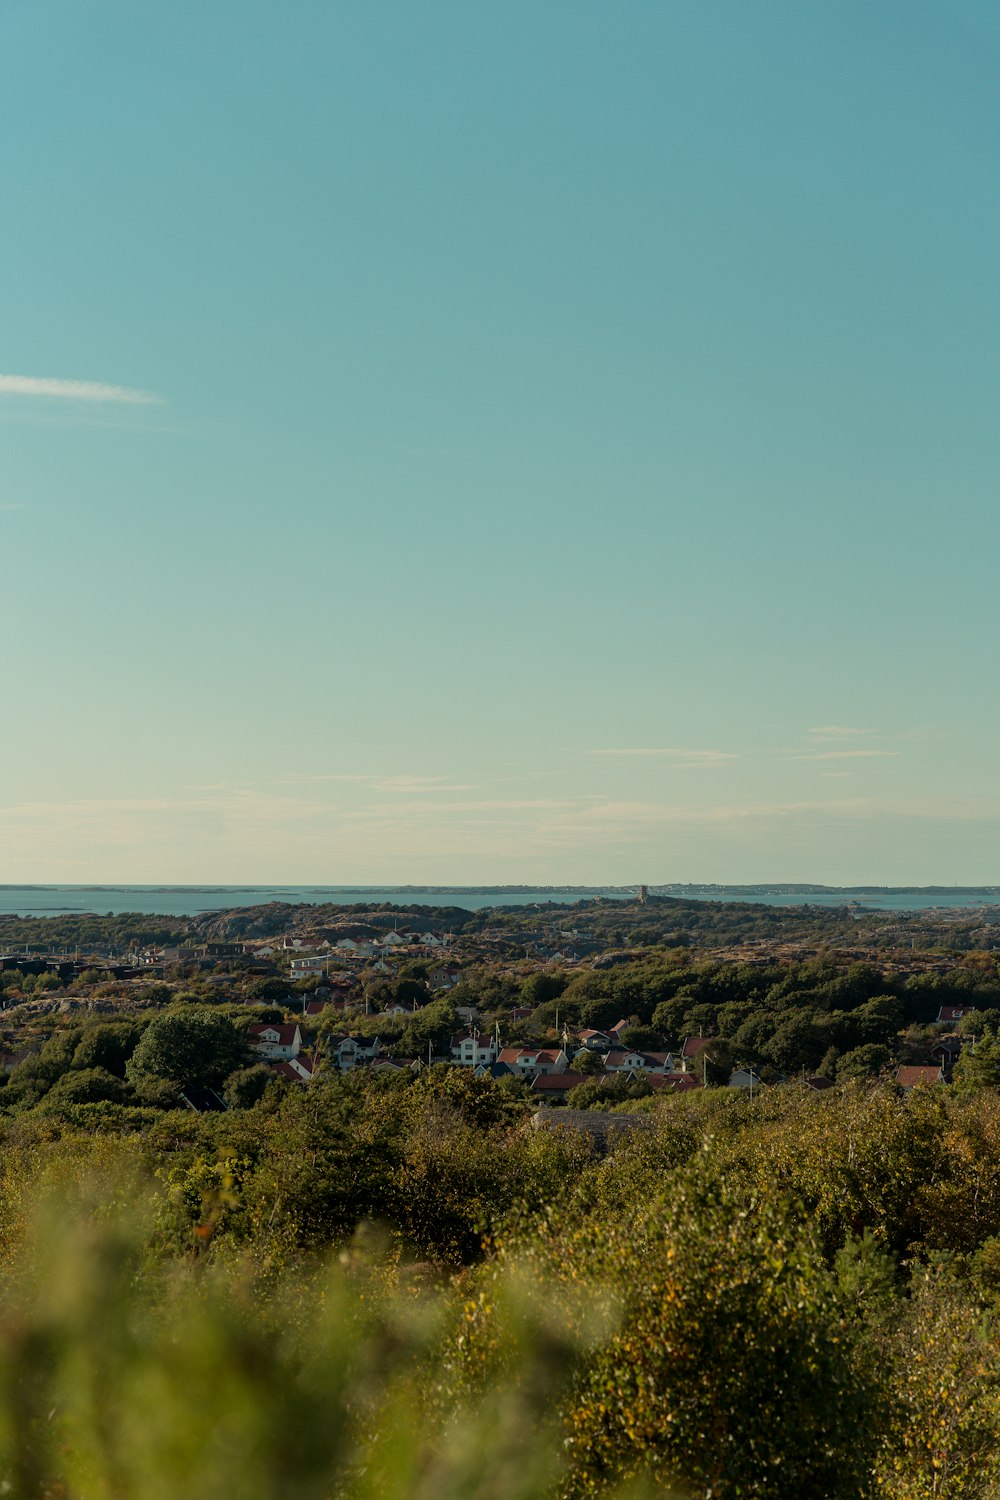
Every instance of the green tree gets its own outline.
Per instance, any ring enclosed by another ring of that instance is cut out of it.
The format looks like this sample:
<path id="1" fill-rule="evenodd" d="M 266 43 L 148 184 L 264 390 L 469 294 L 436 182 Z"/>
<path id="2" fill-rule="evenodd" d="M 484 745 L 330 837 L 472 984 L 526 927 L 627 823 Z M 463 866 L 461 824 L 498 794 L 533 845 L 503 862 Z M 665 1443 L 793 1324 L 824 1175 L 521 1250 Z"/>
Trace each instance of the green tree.
<path id="1" fill-rule="evenodd" d="M 619 1035 L 619 1044 L 625 1050 L 654 1051 L 662 1047 L 663 1038 L 656 1028 L 637 1023 L 628 1025 Z"/>
<path id="2" fill-rule="evenodd" d="M 62 1075 L 44 1098 L 46 1107 L 107 1101 L 113 1103 L 122 1103 L 132 1096 L 131 1090 L 121 1077 L 117 1076 L 104 1067 L 97 1066 L 83 1069 L 75 1069 Z"/>
<path id="3" fill-rule="evenodd" d="M 888 1068 L 892 1060 L 892 1054 L 887 1047 L 879 1044 L 869 1043 L 856 1048 L 840 1057 L 836 1064 L 836 1077 L 839 1082 L 851 1079 L 859 1079 L 877 1076 Z"/>
<path id="4" fill-rule="evenodd" d="M 975 1043 L 975 1047 L 967 1046 L 963 1048 L 955 1065 L 953 1079 L 955 1086 L 964 1091 L 973 1091 L 986 1087 L 1000 1086 L 1000 1040 L 991 1039 Z"/>
<path id="5" fill-rule="evenodd" d="M 605 1068 L 604 1054 L 585 1048 L 573 1055 L 570 1066 L 573 1071 L 591 1076 L 603 1073 Z"/>
<path id="6" fill-rule="evenodd" d="M 156 1086 L 162 1081 L 180 1088 L 220 1085 L 228 1075 L 247 1061 L 248 1049 L 245 1033 L 225 1015 L 213 1010 L 192 1008 L 157 1015 L 147 1026 L 126 1067 L 126 1075 L 140 1094 L 150 1085 Z"/>
<path id="7" fill-rule="evenodd" d="M 140 1030 L 138 1025 L 129 1021 L 96 1024 L 86 1029 L 76 1047 L 71 1066 L 76 1069 L 102 1068 L 124 1079 L 126 1066 L 139 1040 Z"/>
<path id="8" fill-rule="evenodd" d="M 232 1072 L 226 1081 L 223 1092 L 226 1103 L 233 1109 L 249 1109 L 259 1102 L 271 1084 L 275 1082 L 276 1076 L 272 1069 L 262 1062 Z"/>

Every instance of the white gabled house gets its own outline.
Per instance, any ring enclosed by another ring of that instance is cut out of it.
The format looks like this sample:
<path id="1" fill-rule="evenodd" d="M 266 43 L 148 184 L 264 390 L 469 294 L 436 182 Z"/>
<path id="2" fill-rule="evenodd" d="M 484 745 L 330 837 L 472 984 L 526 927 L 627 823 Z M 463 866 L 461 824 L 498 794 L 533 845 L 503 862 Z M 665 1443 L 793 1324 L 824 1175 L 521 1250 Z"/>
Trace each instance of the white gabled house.
<path id="1" fill-rule="evenodd" d="M 562 1048 L 552 1048 L 512 1047 L 501 1050 L 497 1061 L 507 1064 L 516 1075 L 530 1079 L 540 1075 L 557 1074 L 567 1071 L 568 1057 Z"/>
<path id="2" fill-rule="evenodd" d="M 476 1034 L 458 1033 L 451 1038 L 450 1049 L 452 1062 L 459 1066 L 476 1068 L 483 1065 L 491 1065 L 499 1059 L 495 1039 L 490 1036 L 482 1037 Z"/>
<path id="3" fill-rule="evenodd" d="M 301 957 L 290 960 L 290 971 L 292 979 L 299 979 L 324 974 L 328 967 L 328 959 L 321 957 Z"/>
<path id="4" fill-rule="evenodd" d="M 251 1026 L 249 1032 L 251 1043 L 260 1058 L 267 1061 L 289 1061 L 297 1056 L 301 1048 L 301 1033 L 298 1025 L 291 1023 L 264 1023 Z"/>
<path id="5" fill-rule="evenodd" d="M 378 1056 L 380 1049 L 380 1038 L 375 1038 L 344 1036 L 332 1036 L 330 1040 L 330 1051 L 339 1069 L 345 1071 L 371 1062 Z"/>

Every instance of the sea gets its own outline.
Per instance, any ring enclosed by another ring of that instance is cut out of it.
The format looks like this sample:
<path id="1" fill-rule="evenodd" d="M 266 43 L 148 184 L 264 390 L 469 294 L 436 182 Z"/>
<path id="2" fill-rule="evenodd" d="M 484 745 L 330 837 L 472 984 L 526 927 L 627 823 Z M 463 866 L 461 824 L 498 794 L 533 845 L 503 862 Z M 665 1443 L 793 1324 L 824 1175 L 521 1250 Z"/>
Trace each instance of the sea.
<path id="1" fill-rule="evenodd" d="M 41 917 L 82 914 L 112 915 L 125 912 L 178 917 L 267 903 L 361 905 L 377 904 L 455 906 L 470 910 L 500 906 L 515 907 L 547 902 L 569 904 L 599 896 L 609 900 L 634 900 L 640 887 L 497 886 L 493 887 L 437 886 L 359 887 L 115 885 L 4 885 L 0 887 L 0 916 Z M 841 887 L 783 884 L 743 886 L 674 884 L 648 886 L 649 894 L 707 901 L 760 903 L 780 906 L 849 907 L 855 910 L 907 911 L 949 908 L 965 911 L 1000 905 L 1000 886 L 964 887 Z"/>

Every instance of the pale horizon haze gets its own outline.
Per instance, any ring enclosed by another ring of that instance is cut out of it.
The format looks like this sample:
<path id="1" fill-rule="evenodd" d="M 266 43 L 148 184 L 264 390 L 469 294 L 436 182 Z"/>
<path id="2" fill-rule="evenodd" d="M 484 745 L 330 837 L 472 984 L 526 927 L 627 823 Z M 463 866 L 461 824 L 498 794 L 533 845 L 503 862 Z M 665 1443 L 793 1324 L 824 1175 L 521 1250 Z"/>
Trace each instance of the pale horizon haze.
<path id="1" fill-rule="evenodd" d="M 976 0 L 845 0 L 819 7 L 765 0 L 511 0 L 503 5 L 163 0 L 9 0 L 0 13 L 0 542 L 4 725 L 0 748 L 0 882 L 309 884 L 1000 883 L 996 653 L 1000 398 L 1000 11 Z"/>

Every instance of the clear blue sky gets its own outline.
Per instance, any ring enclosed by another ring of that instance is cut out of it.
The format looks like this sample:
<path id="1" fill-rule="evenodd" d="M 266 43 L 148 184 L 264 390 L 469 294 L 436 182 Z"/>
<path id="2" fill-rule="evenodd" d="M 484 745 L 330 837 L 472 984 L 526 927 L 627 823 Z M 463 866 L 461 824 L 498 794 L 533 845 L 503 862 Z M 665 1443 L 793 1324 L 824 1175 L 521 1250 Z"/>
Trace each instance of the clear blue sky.
<path id="1" fill-rule="evenodd" d="M 769 0 L 509 0 L 504 4 L 224 0 L 8 0 L 0 12 L 0 531 L 4 722 L 0 753 L 0 881 L 1000 881 L 996 671 L 1000 357 L 1000 11 L 972 0 L 843 0 L 824 6 Z"/>

